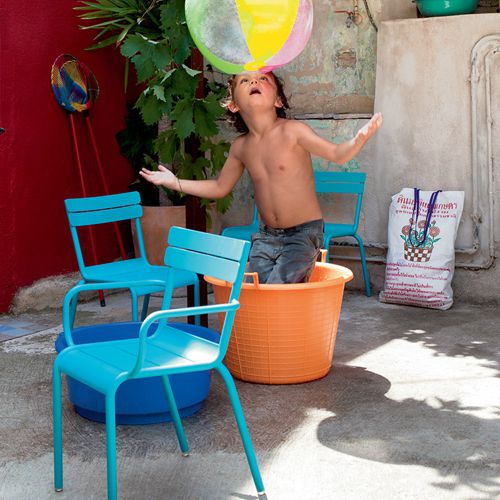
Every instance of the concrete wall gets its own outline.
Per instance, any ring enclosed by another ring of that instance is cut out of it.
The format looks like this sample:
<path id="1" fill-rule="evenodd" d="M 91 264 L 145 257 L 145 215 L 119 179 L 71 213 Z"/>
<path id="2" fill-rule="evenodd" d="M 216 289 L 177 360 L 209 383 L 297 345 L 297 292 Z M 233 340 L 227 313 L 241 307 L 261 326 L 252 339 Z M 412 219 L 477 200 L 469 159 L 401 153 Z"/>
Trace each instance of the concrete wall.
<path id="1" fill-rule="evenodd" d="M 416 186 L 427 189 L 457 189 L 465 191 L 465 205 L 457 239 L 457 271 L 454 283 L 458 296 L 471 300 L 485 300 L 498 299 L 500 290 L 498 269 L 493 265 L 492 254 L 498 251 L 498 223 L 500 212 L 497 204 L 500 183 L 492 175 L 498 167 L 498 124 L 500 84 L 499 73 L 500 27 L 497 13 L 382 22 L 379 33 L 375 109 L 384 113 L 385 123 L 375 141 L 375 155 L 367 165 L 367 171 L 373 172 L 375 197 L 366 199 L 365 210 L 367 217 L 366 237 L 369 242 L 386 242 L 387 210 L 390 196 L 404 186 Z M 485 60 L 489 57 L 491 69 L 488 77 Z M 377 276 L 379 286 L 383 276 Z M 479 269 L 474 272 L 464 267 Z"/>

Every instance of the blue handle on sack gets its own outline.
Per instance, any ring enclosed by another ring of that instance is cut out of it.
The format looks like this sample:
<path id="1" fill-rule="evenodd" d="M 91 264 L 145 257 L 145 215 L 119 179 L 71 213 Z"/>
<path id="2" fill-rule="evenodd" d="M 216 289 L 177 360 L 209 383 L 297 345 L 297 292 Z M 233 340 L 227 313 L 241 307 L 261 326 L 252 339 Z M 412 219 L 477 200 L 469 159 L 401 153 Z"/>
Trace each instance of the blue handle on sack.
<path id="1" fill-rule="evenodd" d="M 414 202 L 412 214 L 412 221 L 410 227 L 410 234 L 409 232 L 410 241 L 415 247 L 419 247 L 425 242 L 427 238 L 427 234 L 435 204 L 437 200 L 438 194 L 443 190 L 440 190 L 433 192 L 430 198 L 425 223 L 423 234 L 421 239 L 418 238 L 418 228 L 419 206 L 419 197 L 420 189 L 414 187 Z M 413 231 L 413 224 L 415 224 L 416 229 Z"/>

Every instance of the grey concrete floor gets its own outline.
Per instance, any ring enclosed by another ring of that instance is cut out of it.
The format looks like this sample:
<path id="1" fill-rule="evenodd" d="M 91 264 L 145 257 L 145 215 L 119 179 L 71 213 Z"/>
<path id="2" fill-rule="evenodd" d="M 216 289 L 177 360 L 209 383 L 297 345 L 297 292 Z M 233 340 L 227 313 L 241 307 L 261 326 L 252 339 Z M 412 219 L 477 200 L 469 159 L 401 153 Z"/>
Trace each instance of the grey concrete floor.
<path id="1" fill-rule="evenodd" d="M 236 382 L 255 447 L 269 499 L 481 499 L 500 498 L 500 313 L 496 307 L 456 303 L 449 311 L 436 311 L 384 304 L 351 291 L 345 296 L 331 373 L 319 381 L 299 385 L 270 386 Z M 100 499 L 106 496 L 104 425 L 80 418 L 65 397 L 64 412 L 64 492 L 55 494 L 52 484 L 51 371 L 54 338 L 61 329 L 59 310 L 14 318 L 0 315 L 0 324 L 15 320 L 35 325 L 40 317 L 39 332 L 0 342 L 0 499 L 5 500 L 40 499 Z M 214 375 L 210 394 L 201 411 L 183 422 L 192 452 L 186 459 L 181 456 L 171 424 L 118 427 L 118 492 L 123 499 L 248 499 L 257 498 L 224 388 L 218 376 Z M 108 296 L 106 309 L 93 302 L 80 305 L 79 324 L 127 320 L 128 300 L 124 295 Z"/>

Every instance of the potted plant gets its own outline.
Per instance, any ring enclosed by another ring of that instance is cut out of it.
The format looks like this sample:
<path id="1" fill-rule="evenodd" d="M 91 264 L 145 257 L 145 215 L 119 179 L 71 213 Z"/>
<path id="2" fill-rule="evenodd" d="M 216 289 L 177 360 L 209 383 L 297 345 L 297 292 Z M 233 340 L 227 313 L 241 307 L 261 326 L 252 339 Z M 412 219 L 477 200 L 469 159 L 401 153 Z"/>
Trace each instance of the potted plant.
<path id="1" fill-rule="evenodd" d="M 203 179 L 215 176 L 223 166 L 230 145 L 225 141 L 215 139 L 219 135 L 218 119 L 225 113 L 219 102 L 225 94 L 225 88 L 211 79 L 204 78 L 201 70 L 192 67 L 191 58 L 194 45 L 185 22 L 183 0 L 101 0 L 85 1 L 81 0 L 75 9 L 79 11 L 79 17 L 87 23 L 82 29 L 96 30 L 95 43 L 88 49 L 97 49 L 115 44 L 126 61 L 125 81 L 128 81 L 128 69 L 131 64 L 135 69 L 137 84 L 142 89 L 126 121 L 127 128 L 117 136 L 123 153 L 130 159 L 137 173 L 142 166 L 155 168 L 158 160 L 163 164 L 171 167 L 178 177 L 188 179 Z M 137 175 L 138 180 L 134 188 L 140 191 L 145 202 L 151 202 L 151 188 Z M 173 206 L 183 205 L 186 197 L 176 192 L 168 192 L 167 196 Z M 230 205 L 230 196 L 216 202 L 217 211 L 224 212 Z M 148 208 L 143 218 L 143 230 L 148 233 L 148 218 L 157 219 Z M 145 234 L 145 241 L 166 243 L 166 237 Z M 167 225 L 155 221 L 151 224 L 157 229 Z M 212 200 L 201 200 L 201 207 L 207 207 Z M 164 245 L 153 253 L 163 256 Z M 199 155 L 193 154 L 194 150 L 200 151 Z M 160 126 L 167 121 L 169 126 Z M 152 262 L 158 258 L 150 257 Z"/>

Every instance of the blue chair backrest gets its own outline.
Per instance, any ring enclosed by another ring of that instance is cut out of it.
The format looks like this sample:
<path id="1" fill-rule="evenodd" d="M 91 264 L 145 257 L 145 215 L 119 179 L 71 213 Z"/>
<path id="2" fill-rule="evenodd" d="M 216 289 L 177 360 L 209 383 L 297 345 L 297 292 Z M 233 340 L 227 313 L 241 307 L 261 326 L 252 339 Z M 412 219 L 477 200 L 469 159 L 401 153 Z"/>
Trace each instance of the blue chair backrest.
<path id="1" fill-rule="evenodd" d="M 165 255 L 165 265 L 174 271 L 169 274 L 165 296 L 167 301 L 173 289 L 173 283 L 175 270 L 179 269 L 213 277 L 233 284 L 228 302 L 238 300 L 250 249 L 250 242 L 208 233 L 204 233 L 174 226 L 169 230 L 168 245 Z M 219 346 L 224 354 L 227 347 L 234 317 L 235 311 L 230 311 L 226 313 Z"/>
<path id="2" fill-rule="evenodd" d="M 259 226 L 259 221 L 257 205 L 256 204 L 254 200 L 253 209 L 253 216 L 251 225 L 257 227 Z"/>
<path id="3" fill-rule="evenodd" d="M 233 283 L 237 280 L 241 265 L 240 261 L 243 250 L 246 246 L 243 241 L 217 235 L 195 231 L 177 227 L 172 227 L 169 233 L 168 244 L 165 255 L 165 262 L 167 266 L 210 276 Z"/>
<path id="4" fill-rule="evenodd" d="M 321 171 L 314 171 L 315 189 L 317 193 L 326 193 L 349 194 L 357 195 L 357 200 L 354 224 L 356 228 L 358 226 L 366 177 L 366 173 L 356 172 L 343 172 Z"/>
<path id="5" fill-rule="evenodd" d="M 140 221 L 143 211 L 140 202 L 140 196 L 138 192 L 124 193 L 104 196 L 70 199 L 65 200 L 65 205 L 78 263 L 81 272 L 84 274 L 85 265 L 78 234 L 78 227 L 88 226 L 122 221 L 127 220 L 134 220 L 136 225 L 136 231 L 139 249 L 142 259 L 146 255 Z"/>

